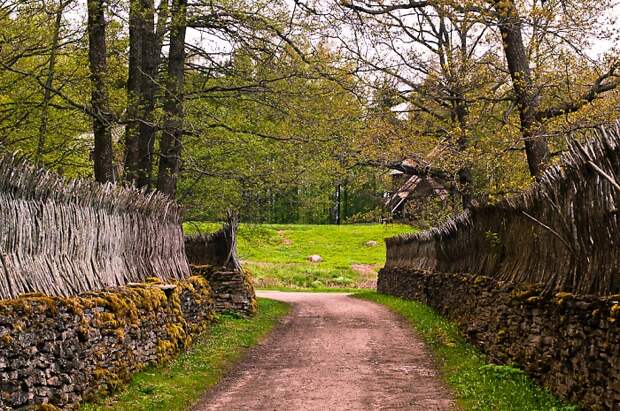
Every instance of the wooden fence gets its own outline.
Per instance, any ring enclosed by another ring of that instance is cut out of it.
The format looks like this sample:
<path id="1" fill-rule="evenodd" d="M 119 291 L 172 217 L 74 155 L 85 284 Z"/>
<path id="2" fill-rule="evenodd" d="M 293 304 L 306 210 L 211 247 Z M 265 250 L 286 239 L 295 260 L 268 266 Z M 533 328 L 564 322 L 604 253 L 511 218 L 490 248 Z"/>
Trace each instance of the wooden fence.
<path id="1" fill-rule="evenodd" d="M 544 283 L 548 292 L 559 290 L 591 294 L 608 295 L 620 292 L 620 227 L 619 223 L 620 189 L 620 130 L 617 125 L 611 128 L 598 130 L 586 145 L 573 141 L 557 166 L 552 167 L 527 191 L 519 195 L 506 198 L 497 205 L 477 206 L 435 228 L 419 233 L 394 237 L 387 240 L 387 257 L 386 268 L 416 269 L 439 272 L 464 272 L 490 276 L 499 280 L 517 283 Z"/>
<path id="2" fill-rule="evenodd" d="M 231 270 L 241 270 L 241 266 L 238 258 L 236 248 L 238 221 L 238 217 L 229 211 L 227 214 L 227 221 L 220 230 L 207 234 L 201 234 L 189 235 L 185 237 L 185 247 L 188 260 L 192 266 L 211 266 L 215 268 L 223 268 Z"/>
<path id="3" fill-rule="evenodd" d="M 182 278 L 190 273 L 184 250 L 184 240 L 180 223 L 181 210 L 177 204 L 161 194 L 148 193 L 135 189 L 83 180 L 68 181 L 51 172 L 36 168 L 11 156 L 0 158 L 0 298 L 12 298 L 24 293 L 35 292 L 61 296 L 72 295 L 85 291 L 122 285 L 131 282 L 138 282 L 152 276 L 167 280 Z"/>

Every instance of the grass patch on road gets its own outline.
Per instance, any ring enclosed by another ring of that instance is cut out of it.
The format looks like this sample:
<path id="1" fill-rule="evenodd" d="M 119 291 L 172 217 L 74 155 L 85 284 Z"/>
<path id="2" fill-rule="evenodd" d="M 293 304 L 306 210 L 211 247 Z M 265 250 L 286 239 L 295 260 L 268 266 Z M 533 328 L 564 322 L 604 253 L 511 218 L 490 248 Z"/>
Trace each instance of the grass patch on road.
<path id="1" fill-rule="evenodd" d="M 183 353 L 167 365 L 149 368 L 134 375 L 128 387 L 123 391 L 107 399 L 100 404 L 83 404 L 81 410 L 164 410 L 168 411 L 189 409 L 209 388 L 213 387 L 232 366 L 248 349 L 260 341 L 276 324 L 278 320 L 288 312 L 289 306 L 281 302 L 260 298 L 258 302 L 258 312 L 254 318 L 242 318 L 231 315 L 220 315 L 218 321 L 210 326 L 209 330 L 197 338 L 196 342 L 187 352 Z"/>
<path id="2" fill-rule="evenodd" d="M 430 348 L 441 370 L 445 380 L 455 393 L 458 404 L 463 410 L 538 410 L 575 411 L 577 407 L 564 403 L 536 383 L 522 371 L 514 367 L 489 364 L 484 355 L 461 337 L 456 325 L 441 316 L 429 307 L 421 303 L 397 298 L 372 292 L 356 293 L 355 297 L 380 303 L 407 319 Z"/>
<path id="3" fill-rule="evenodd" d="M 374 286 L 377 271 L 385 262 L 385 238 L 415 231 L 413 227 L 400 224 L 311 225 L 245 224 L 241 224 L 238 233 L 238 251 L 244 267 L 252 273 L 256 286 L 260 288 L 278 289 L 319 288 L 357 288 Z M 185 233 L 210 232 L 216 230 L 220 225 L 213 223 L 185 222 L 184 227 Z M 308 262 L 308 257 L 315 254 L 321 256 L 323 261 L 319 263 Z M 377 242 L 375 246 L 368 246 L 369 241 Z"/>

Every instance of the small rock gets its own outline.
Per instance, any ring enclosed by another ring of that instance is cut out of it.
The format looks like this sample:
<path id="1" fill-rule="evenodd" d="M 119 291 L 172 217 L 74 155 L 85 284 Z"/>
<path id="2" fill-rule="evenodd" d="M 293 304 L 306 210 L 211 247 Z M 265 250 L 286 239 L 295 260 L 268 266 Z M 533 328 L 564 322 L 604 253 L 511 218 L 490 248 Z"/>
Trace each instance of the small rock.
<path id="1" fill-rule="evenodd" d="M 372 240 L 365 242 L 365 246 L 370 247 L 375 247 L 379 244 L 377 243 L 379 242 Z"/>
<path id="2" fill-rule="evenodd" d="M 308 257 L 308 259 L 310 262 L 317 263 L 323 261 L 322 257 L 319 255 L 312 255 Z"/>

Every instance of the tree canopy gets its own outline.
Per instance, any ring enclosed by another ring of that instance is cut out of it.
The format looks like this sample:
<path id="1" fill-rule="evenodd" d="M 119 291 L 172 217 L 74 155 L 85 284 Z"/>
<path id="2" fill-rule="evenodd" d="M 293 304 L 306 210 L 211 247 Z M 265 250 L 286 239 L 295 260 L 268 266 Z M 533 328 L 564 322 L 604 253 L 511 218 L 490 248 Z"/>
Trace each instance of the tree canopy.
<path id="1" fill-rule="evenodd" d="M 403 160 L 414 160 L 422 166 L 406 168 L 405 173 L 432 177 L 448 191 L 451 200 L 438 206 L 453 211 L 524 189 L 566 148 L 566 136 L 579 139 L 583 130 L 614 121 L 618 116 L 620 73 L 614 5 L 612 1 L 526 0 L 415 1 L 401 0 L 190 1 L 186 0 L 7 0 L 0 3 L 0 140 L 3 150 L 16 152 L 34 162 L 70 177 L 85 176 L 158 190 L 178 199 L 185 207 L 188 218 L 219 219 L 228 207 L 236 208 L 247 221 L 326 223 L 336 221 L 374 221 L 384 215 L 384 194 L 395 190 L 389 170 L 403 170 Z M 430 222 L 444 214 L 429 200 Z"/>

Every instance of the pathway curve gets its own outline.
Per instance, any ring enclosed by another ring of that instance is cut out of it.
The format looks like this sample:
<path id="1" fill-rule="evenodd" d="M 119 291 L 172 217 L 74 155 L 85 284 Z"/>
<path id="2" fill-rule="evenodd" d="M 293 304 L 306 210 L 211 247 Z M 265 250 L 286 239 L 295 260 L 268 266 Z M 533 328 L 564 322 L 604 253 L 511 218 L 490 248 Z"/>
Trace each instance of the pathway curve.
<path id="1" fill-rule="evenodd" d="M 445 410 L 454 408 L 450 393 L 440 382 L 427 349 L 404 321 L 384 307 L 373 303 L 352 298 L 344 294 L 317 293 L 258 292 L 259 296 L 284 301 L 292 305 L 291 312 L 261 344 L 250 350 L 246 358 L 216 387 L 206 395 L 194 411 L 233 410 Z"/>

